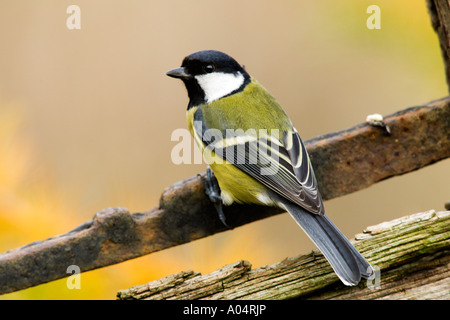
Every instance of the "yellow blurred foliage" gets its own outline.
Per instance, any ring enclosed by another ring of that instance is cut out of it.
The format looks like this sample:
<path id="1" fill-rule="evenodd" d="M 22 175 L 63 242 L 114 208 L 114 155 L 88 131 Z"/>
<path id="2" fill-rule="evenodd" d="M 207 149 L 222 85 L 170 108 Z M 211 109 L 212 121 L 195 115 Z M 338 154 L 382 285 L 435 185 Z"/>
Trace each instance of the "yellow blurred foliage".
<path id="1" fill-rule="evenodd" d="M 76 217 L 77 207 L 65 205 L 60 194 L 61 186 L 57 186 L 52 179 L 50 168 L 37 168 L 33 161 L 33 148 L 29 140 L 23 133 L 23 117 L 20 106 L 13 104 L 5 104 L 0 101 L 0 253 L 37 240 L 40 240 L 66 232 L 80 224 Z M 65 299 L 114 298 L 114 293 L 131 282 L 136 284 L 145 280 L 141 276 L 148 280 L 149 274 L 146 262 L 139 264 L 122 265 L 112 270 L 100 270 L 81 274 L 82 285 L 80 290 L 68 288 L 64 279 L 6 295 L 0 296 L 3 299 Z M 108 278 L 116 279 L 114 283 L 108 282 Z M 122 279 L 116 275 L 123 275 L 126 277 Z"/>
<path id="2" fill-rule="evenodd" d="M 23 126 L 21 108 L 14 104 L 5 105 L 3 103 L 0 107 L 0 237 L 0 250 L 4 251 L 19 242 L 24 244 L 37 239 L 50 236 L 67 228 L 73 222 L 70 217 L 73 217 L 71 208 L 66 208 L 59 200 L 58 192 L 51 180 L 51 175 L 47 173 L 45 168 L 37 168 L 32 161 L 33 151 L 30 141 L 20 132 Z"/>
<path id="3" fill-rule="evenodd" d="M 65 204 L 60 192 L 62 186 L 58 186 L 53 180 L 50 168 L 37 167 L 33 162 L 33 148 L 30 141 L 23 132 L 24 122 L 20 106 L 13 104 L 6 105 L 0 100 L 0 253 L 32 242 L 65 233 L 81 223 L 77 218 L 78 208 L 74 205 Z M 185 270 L 179 268 L 187 262 L 197 271 L 212 271 L 222 264 L 210 254 L 220 248 L 224 249 L 220 255 L 220 261 L 234 261 L 237 254 L 244 258 L 253 248 L 244 248 L 240 245 L 246 236 L 236 236 L 231 242 L 221 243 L 220 236 L 209 242 L 196 242 L 192 248 L 181 247 L 119 264 L 115 266 L 92 271 L 81 274 L 81 289 L 69 289 L 66 284 L 67 278 L 1 296 L 0 299 L 115 299 L 114 294 L 119 290 Z M 241 248 L 240 250 L 226 250 L 226 248 Z M 76 198 L 71 203 L 77 203 Z"/>

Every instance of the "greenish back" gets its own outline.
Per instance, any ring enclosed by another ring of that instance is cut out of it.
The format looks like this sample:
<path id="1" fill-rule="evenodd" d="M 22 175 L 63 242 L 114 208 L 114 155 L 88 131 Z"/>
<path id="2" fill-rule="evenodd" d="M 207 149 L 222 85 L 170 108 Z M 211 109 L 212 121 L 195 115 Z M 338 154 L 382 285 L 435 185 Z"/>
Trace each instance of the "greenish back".
<path id="1" fill-rule="evenodd" d="M 207 104 L 201 104 L 196 112 L 201 112 L 205 122 L 207 129 L 218 129 L 225 134 L 225 129 L 241 129 L 245 131 L 249 129 L 265 129 L 269 132 L 273 129 L 279 129 L 279 134 L 278 139 L 282 139 L 282 134 L 292 128 L 292 123 L 277 101 L 256 80 L 252 78 L 251 82 L 242 91 L 220 99 Z"/>

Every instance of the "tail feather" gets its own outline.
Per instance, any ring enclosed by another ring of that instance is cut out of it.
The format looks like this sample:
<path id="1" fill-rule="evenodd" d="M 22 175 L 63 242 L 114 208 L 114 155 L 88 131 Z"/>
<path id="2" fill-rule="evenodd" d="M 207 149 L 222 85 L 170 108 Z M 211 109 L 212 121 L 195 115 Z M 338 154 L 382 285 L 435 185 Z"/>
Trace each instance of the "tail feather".
<path id="1" fill-rule="evenodd" d="M 359 283 L 362 277 L 367 278 L 373 274 L 373 269 L 363 256 L 358 252 L 350 242 L 328 218 L 326 215 L 311 214 L 304 209 L 297 205 L 290 202 L 288 203 L 283 203 L 287 210 L 290 214 L 316 245 L 324 255 L 332 267 L 335 272 L 344 284 L 351 286 Z"/>

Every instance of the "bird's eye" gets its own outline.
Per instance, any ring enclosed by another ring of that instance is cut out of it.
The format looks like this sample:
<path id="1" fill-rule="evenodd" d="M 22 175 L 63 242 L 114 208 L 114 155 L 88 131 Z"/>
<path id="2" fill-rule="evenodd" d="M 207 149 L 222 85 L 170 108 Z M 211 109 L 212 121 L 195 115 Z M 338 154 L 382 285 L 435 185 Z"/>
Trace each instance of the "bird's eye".
<path id="1" fill-rule="evenodd" d="M 206 73 L 210 73 L 214 71 L 215 70 L 215 66 L 213 65 L 207 65 L 203 67 L 204 72 Z"/>

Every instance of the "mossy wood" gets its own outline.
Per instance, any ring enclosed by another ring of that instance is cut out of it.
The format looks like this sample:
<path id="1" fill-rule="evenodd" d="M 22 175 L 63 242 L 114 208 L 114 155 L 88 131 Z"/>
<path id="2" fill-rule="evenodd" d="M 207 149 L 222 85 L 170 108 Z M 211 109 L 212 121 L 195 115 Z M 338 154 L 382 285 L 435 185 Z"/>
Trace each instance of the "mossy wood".
<path id="1" fill-rule="evenodd" d="M 433 210 L 427 212 L 415 214 L 369 227 L 352 241 L 356 247 L 378 271 L 373 279 L 363 280 L 357 287 L 347 287 L 342 284 L 320 252 L 316 251 L 293 258 L 288 258 L 276 264 L 252 270 L 249 262 L 241 261 L 231 264 L 211 273 L 203 275 L 193 271 L 186 271 L 118 292 L 116 296 L 120 299 L 235 299 L 291 299 L 295 298 L 306 299 L 450 299 L 450 211 L 437 212 Z"/>

